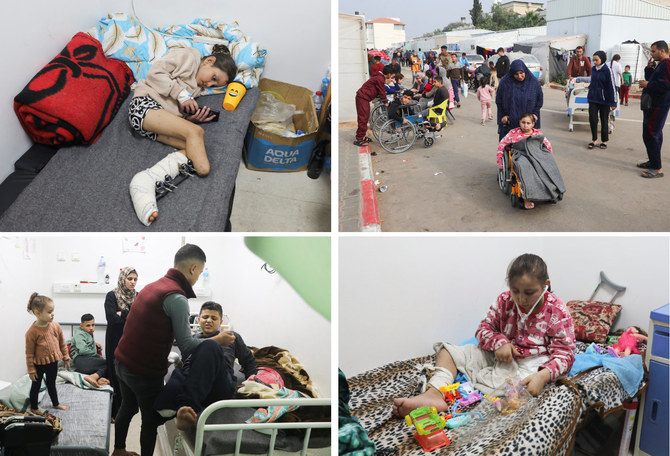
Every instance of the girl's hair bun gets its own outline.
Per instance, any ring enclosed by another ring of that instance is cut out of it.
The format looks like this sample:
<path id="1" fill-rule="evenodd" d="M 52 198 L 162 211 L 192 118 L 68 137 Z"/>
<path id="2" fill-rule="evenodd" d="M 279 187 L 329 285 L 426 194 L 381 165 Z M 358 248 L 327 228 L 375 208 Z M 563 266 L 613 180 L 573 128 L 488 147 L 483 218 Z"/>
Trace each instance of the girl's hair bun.
<path id="1" fill-rule="evenodd" d="M 212 55 L 230 55 L 230 51 L 228 47 L 226 45 L 222 44 L 216 44 L 215 46 L 214 44 L 212 51 Z"/>

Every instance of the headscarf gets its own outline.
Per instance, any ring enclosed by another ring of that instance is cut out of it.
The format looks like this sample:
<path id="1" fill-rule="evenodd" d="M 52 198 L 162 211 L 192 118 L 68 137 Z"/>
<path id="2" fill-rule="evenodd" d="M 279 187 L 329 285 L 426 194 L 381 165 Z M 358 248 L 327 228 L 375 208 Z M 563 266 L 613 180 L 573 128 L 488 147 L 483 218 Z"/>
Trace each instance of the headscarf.
<path id="1" fill-rule="evenodd" d="M 501 121 L 506 114 L 508 117 L 508 124 L 504 124 L 504 128 L 509 129 L 519 127 L 520 116 L 526 112 L 534 113 L 537 118 L 535 128 L 540 129 L 540 109 L 543 104 L 543 97 L 542 88 L 538 80 L 529 70 L 522 60 L 518 59 L 513 61 L 507 74 L 499 81 L 499 85 L 496 97 L 498 124 L 502 129 L 503 125 Z M 519 71 L 523 71 L 525 75 L 524 81 L 518 81 L 513 75 Z"/>
<path id="2" fill-rule="evenodd" d="M 137 274 L 136 270 L 132 267 L 123 267 L 120 272 L 117 283 L 117 287 L 113 289 L 113 291 L 117 299 L 118 307 L 119 310 L 129 310 L 130 307 L 137 295 L 137 291 L 135 289 L 131 290 L 126 287 L 125 281 L 129 274 L 133 273 Z"/>

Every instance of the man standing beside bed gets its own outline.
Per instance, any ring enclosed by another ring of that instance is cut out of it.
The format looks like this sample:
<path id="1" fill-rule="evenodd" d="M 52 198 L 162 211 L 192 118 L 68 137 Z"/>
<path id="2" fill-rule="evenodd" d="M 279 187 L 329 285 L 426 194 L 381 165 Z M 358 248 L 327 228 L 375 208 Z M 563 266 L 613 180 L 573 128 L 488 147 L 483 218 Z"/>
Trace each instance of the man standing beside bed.
<path id="1" fill-rule="evenodd" d="M 181 353 L 185 356 L 195 352 L 199 345 L 213 341 L 226 347 L 236 341 L 232 332 L 222 332 L 206 340 L 193 338 L 190 331 L 188 298 L 196 298 L 192 288 L 205 268 L 206 255 L 197 245 L 185 244 L 175 253 L 174 265 L 165 276 L 143 288 L 134 301 L 127 318 L 123 334 L 115 352 L 115 367 L 122 395 L 122 401 L 115 419 L 115 440 L 113 456 L 128 456 L 136 453 L 126 451 L 126 439 L 131 419 L 140 409 L 142 420 L 140 436 L 141 455 L 153 455 L 158 426 L 167 420 L 155 411 L 154 404 L 162 389 L 168 368 L 167 358 L 175 338 Z"/>

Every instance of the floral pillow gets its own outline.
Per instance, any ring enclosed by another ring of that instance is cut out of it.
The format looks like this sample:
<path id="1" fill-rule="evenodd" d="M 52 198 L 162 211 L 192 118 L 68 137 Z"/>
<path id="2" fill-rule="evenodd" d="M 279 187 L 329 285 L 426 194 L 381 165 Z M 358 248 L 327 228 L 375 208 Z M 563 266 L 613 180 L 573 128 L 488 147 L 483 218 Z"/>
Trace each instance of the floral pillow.
<path id="1" fill-rule="evenodd" d="M 589 301 L 568 301 L 567 306 L 573 319 L 574 323 L 575 336 L 577 340 L 588 342 L 605 343 L 607 335 L 614 321 L 621 310 L 623 306 L 616 304 L 603 302 Z"/>

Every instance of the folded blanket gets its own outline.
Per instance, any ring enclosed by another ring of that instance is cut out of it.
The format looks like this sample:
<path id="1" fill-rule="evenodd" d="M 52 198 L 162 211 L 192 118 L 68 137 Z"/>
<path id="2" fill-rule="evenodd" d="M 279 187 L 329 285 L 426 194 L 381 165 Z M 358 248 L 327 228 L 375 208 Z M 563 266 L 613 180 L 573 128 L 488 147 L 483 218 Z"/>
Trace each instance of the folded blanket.
<path id="1" fill-rule="evenodd" d="M 90 144 L 96 141 L 104 128 L 111 120 L 130 91 L 130 85 L 135 81 L 132 73 L 126 64 L 120 61 L 107 58 L 102 51 L 101 43 L 84 33 L 77 33 L 61 52 L 61 53 L 42 69 L 14 99 L 14 109 L 24 130 L 37 143 L 57 146 L 80 144 Z"/>

